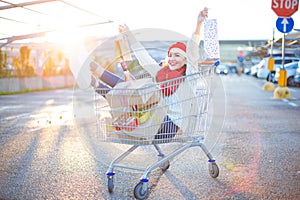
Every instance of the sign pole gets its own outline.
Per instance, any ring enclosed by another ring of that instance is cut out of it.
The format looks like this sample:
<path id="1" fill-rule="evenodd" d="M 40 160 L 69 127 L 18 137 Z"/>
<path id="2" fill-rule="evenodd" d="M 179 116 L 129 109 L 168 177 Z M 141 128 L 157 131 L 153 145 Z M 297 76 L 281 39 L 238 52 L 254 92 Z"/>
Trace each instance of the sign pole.
<path id="1" fill-rule="evenodd" d="M 273 57 L 273 47 L 274 43 L 273 45 L 275 39 L 274 36 L 275 30 L 274 29 L 276 28 L 273 27 L 272 39 L 271 48 L 271 57 Z"/>
<path id="2" fill-rule="evenodd" d="M 286 72 L 284 64 L 285 64 L 285 34 L 284 32 L 282 39 L 282 66 L 279 72 L 279 76 L 278 85 L 281 87 L 286 87 L 287 85 L 287 72 Z"/>
<path id="3" fill-rule="evenodd" d="M 284 63 L 285 65 L 285 33 L 283 33 L 282 44 L 282 69 L 285 70 Z"/>

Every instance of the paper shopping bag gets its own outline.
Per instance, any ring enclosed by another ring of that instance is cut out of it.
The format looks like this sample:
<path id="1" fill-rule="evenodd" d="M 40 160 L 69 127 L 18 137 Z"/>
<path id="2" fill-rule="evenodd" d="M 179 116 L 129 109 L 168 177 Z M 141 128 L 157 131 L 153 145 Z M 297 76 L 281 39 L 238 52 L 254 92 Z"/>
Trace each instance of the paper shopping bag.
<path id="1" fill-rule="evenodd" d="M 130 48 L 127 41 L 128 40 L 116 38 L 114 41 L 114 57 L 116 62 L 118 62 L 122 60 L 127 61 L 131 61 L 132 59 L 130 51 Z"/>

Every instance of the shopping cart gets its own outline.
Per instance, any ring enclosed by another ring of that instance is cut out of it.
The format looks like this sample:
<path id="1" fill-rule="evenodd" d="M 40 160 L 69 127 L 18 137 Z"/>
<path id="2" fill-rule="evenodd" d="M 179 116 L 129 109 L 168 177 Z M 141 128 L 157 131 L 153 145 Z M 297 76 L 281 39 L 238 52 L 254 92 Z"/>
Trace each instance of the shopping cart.
<path id="1" fill-rule="evenodd" d="M 134 188 L 134 196 L 138 199 L 145 199 L 149 194 L 148 186 L 150 173 L 159 167 L 163 172 L 169 168 L 171 159 L 188 149 L 196 146 L 200 147 L 208 158 L 209 173 L 211 177 L 216 178 L 219 174 L 219 169 L 214 158 L 203 143 L 208 125 L 207 123 L 208 113 L 211 95 L 211 80 L 214 74 L 214 70 L 219 62 L 208 62 L 199 65 L 199 71 L 193 74 L 158 83 L 153 81 L 152 78 L 142 78 L 132 81 L 120 83 L 110 90 L 106 89 L 97 89 L 95 93 L 95 106 L 97 121 L 97 130 L 98 138 L 104 142 L 131 145 L 129 149 L 111 161 L 106 174 L 108 191 L 112 194 L 114 187 L 114 169 L 119 168 L 132 170 L 143 171 L 140 181 Z M 141 168 L 136 166 L 125 165 L 121 162 L 136 149 L 145 145 L 152 145 L 158 154 L 158 160 L 145 168 Z M 176 143 L 180 144 L 176 149 L 167 155 L 164 154 L 159 144 Z"/>

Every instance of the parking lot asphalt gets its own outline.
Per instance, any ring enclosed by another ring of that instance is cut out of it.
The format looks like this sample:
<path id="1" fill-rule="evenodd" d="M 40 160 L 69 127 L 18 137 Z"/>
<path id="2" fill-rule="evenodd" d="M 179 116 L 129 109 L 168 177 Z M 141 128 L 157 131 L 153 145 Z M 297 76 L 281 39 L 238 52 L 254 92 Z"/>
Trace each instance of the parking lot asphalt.
<path id="1" fill-rule="evenodd" d="M 150 192 L 148 199 L 270 199 L 288 199 L 295 200 L 300 198 L 300 148 L 299 144 L 300 140 L 300 88 L 291 88 L 291 99 L 274 99 L 272 92 L 262 90 L 263 81 L 249 76 L 226 75 L 221 77 L 224 94 L 224 120 L 221 118 L 215 121 L 218 127 L 208 134 L 205 142 L 214 156 L 221 172 L 217 178 L 211 178 L 208 172 L 207 158 L 199 148 L 191 148 L 171 160 L 170 168 L 164 173 L 159 169 L 152 172 L 150 176 L 149 185 Z M 1 147 L 0 158 L 0 199 L 134 199 L 133 190 L 141 177 L 141 173 L 128 170 L 116 170 L 114 191 L 111 195 L 107 190 L 106 172 L 110 161 L 117 155 L 128 148 L 127 146 L 102 142 L 96 142 L 96 146 L 88 146 L 88 138 L 94 129 L 93 125 L 82 128 L 74 118 L 79 117 L 73 112 L 74 104 L 74 89 L 65 89 L 4 96 L 0 96 L 0 143 Z M 152 159 L 153 150 L 151 146 L 145 146 L 131 156 L 130 161 L 143 166 Z M 161 147 L 167 151 L 171 151 L 181 144 L 165 144 Z M 84 109 L 84 103 L 80 108 Z"/>

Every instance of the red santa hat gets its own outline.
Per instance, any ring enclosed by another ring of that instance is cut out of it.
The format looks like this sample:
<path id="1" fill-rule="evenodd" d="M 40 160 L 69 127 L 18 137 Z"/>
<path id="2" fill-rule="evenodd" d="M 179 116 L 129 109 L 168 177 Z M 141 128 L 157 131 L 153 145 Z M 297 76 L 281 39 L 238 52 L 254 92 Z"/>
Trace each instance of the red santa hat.
<path id="1" fill-rule="evenodd" d="M 186 45 L 184 43 L 180 42 L 177 42 L 173 44 L 169 47 L 168 51 L 168 55 L 170 58 L 170 54 L 171 52 L 174 53 L 178 53 L 183 56 L 186 57 Z"/>

